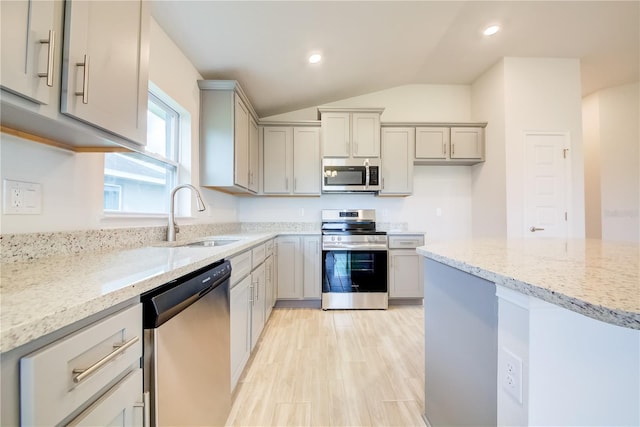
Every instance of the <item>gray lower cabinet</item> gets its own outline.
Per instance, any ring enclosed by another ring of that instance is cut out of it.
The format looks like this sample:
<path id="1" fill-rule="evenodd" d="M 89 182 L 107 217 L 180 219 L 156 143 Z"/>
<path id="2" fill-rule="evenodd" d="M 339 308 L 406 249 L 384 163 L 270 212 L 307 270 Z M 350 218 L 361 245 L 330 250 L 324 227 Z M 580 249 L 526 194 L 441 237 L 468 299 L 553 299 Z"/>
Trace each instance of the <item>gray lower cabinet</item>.
<path id="1" fill-rule="evenodd" d="M 393 235 L 389 234 L 389 299 L 410 298 L 423 298 L 423 280 L 422 257 L 416 253 L 415 248 L 424 245 L 424 235 L 420 234 L 410 235 Z"/>
<path id="2" fill-rule="evenodd" d="M 320 236 L 285 236 L 277 238 L 277 268 L 278 300 L 321 299 L 321 265 Z"/>
<path id="3" fill-rule="evenodd" d="M 230 352 L 231 374 L 231 391 L 233 392 L 251 355 L 259 339 L 273 307 L 273 240 L 257 245 L 252 249 L 230 258 L 232 266 L 232 274 L 230 288 Z"/>
<path id="4" fill-rule="evenodd" d="M 55 425 L 59 424 L 80 425 L 117 425 L 122 426 L 143 425 L 144 413 L 142 371 L 140 364 L 142 353 L 142 309 L 140 304 L 136 304 L 77 331 L 25 356 L 20 359 L 20 425 Z"/>
<path id="5" fill-rule="evenodd" d="M 231 391 L 233 391 L 249 358 L 251 349 L 250 335 L 251 321 L 250 303 L 251 289 L 251 276 L 246 276 L 230 289 L 230 343 L 231 377 Z"/>

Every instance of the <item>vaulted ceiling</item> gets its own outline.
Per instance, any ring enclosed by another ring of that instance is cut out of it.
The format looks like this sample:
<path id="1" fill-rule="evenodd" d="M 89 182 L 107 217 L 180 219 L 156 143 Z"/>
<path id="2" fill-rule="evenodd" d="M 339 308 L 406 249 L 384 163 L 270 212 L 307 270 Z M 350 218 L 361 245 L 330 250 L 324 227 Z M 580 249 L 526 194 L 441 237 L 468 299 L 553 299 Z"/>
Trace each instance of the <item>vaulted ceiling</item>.
<path id="1" fill-rule="evenodd" d="M 504 57 L 550 57 L 579 58 L 581 62 L 583 95 L 589 94 L 599 89 L 640 80 L 640 1 L 313 1 L 198 1 L 152 0 L 152 15 L 206 79 L 234 79 L 240 81 L 261 118 L 406 84 L 470 84 L 488 68 Z M 490 24 L 499 24 L 502 31 L 491 37 L 482 36 L 482 30 Z M 308 64 L 307 57 L 314 52 L 322 53 L 324 60 L 319 64 Z"/>

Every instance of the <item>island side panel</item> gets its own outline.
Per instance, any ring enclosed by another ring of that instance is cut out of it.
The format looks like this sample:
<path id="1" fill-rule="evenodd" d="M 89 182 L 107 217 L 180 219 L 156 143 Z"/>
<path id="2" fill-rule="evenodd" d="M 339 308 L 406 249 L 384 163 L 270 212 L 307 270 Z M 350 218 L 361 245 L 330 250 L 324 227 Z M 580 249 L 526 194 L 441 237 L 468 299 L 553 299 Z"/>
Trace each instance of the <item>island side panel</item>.
<path id="1" fill-rule="evenodd" d="M 503 385 L 498 388 L 498 425 L 609 425 L 640 425 L 640 331 L 603 322 L 503 287 L 497 286 L 499 310 L 499 360 L 504 359 L 503 350 L 509 351 L 523 360 L 522 402 L 517 401 Z M 504 363 L 499 362 L 499 378 L 504 377 Z"/>
<path id="2" fill-rule="evenodd" d="M 497 360 L 498 306 L 493 283 L 432 260 L 425 257 L 424 263 L 425 349 L 425 418 L 432 427 L 462 425 L 497 425 Z"/>

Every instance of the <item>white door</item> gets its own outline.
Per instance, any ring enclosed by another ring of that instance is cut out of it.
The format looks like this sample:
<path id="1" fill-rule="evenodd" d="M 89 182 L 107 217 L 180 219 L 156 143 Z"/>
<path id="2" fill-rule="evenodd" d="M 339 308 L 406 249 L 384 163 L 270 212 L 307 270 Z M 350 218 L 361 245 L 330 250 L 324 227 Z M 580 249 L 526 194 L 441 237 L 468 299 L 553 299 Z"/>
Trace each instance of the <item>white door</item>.
<path id="1" fill-rule="evenodd" d="M 568 197 L 569 137 L 568 133 L 560 132 L 556 133 L 525 133 L 525 192 L 524 233 L 525 237 L 566 237 L 568 233 Z"/>

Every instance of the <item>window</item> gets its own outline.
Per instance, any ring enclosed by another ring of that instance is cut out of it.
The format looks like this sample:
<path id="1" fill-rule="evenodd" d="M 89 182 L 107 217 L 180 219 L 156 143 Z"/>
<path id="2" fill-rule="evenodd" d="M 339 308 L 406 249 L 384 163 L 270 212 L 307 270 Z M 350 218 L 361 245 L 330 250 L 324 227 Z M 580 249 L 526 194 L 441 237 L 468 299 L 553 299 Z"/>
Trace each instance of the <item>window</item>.
<path id="1" fill-rule="evenodd" d="M 169 209 L 169 197 L 171 189 L 175 186 L 177 179 L 179 151 L 179 129 L 180 117 L 177 111 L 149 92 L 149 99 L 147 117 L 147 139 L 146 154 L 136 153 L 109 153 L 105 154 L 104 179 L 104 211 L 110 213 L 167 214 Z"/>

